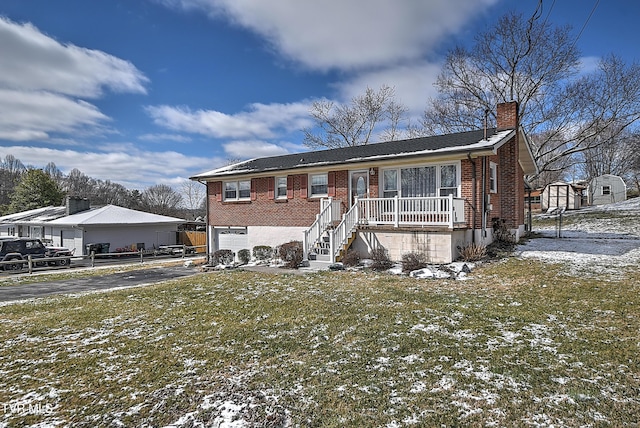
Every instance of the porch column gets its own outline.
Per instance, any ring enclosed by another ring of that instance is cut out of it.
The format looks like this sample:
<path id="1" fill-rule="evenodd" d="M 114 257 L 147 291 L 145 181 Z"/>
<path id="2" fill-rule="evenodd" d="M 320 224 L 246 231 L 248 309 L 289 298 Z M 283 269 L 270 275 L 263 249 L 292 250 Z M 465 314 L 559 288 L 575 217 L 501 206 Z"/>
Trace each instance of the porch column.
<path id="1" fill-rule="evenodd" d="M 394 197 L 394 205 L 395 203 L 394 212 L 395 217 L 394 220 L 394 227 L 398 228 L 399 227 L 400 219 L 400 213 L 399 196 L 396 194 Z"/>

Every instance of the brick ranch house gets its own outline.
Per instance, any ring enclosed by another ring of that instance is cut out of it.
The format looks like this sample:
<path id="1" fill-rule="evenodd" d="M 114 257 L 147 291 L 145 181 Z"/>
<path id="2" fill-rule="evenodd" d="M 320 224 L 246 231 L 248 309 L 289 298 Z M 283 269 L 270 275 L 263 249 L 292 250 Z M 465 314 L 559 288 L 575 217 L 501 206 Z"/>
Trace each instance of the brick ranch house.
<path id="1" fill-rule="evenodd" d="M 392 260 L 399 260 L 406 252 L 424 252 L 431 263 L 448 263 L 458 258 L 458 249 L 473 242 L 487 244 L 493 241 L 492 220 L 500 219 L 518 240 L 524 232 L 524 175 L 537 172 L 528 139 L 518 124 L 518 103 L 511 102 L 497 105 L 497 128 L 287 155 L 252 159 L 196 175 L 190 179 L 207 184 L 207 244 L 209 253 L 222 249 L 238 250 L 259 245 L 276 246 L 293 240 L 302 241 L 306 257 L 339 262 L 349 247 L 365 254 L 377 247 L 384 247 Z"/>

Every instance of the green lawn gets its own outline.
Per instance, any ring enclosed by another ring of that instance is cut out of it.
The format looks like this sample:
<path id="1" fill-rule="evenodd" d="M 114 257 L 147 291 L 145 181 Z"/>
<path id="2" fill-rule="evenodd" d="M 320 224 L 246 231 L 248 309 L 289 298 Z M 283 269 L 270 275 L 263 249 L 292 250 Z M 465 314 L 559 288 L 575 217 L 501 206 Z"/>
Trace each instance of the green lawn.
<path id="1" fill-rule="evenodd" d="M 368 427 L 431 426 L 632 426 L 640 420 L 640 273 L 631 268 L 615 279 L 570 276 L 557 265 L 513 258 L 479 267 L 467 281 L 419 280 L 372 273 L 330 272 L 302 276 L 234 271 L 205 274 L 156 286 L 75 297 L 63 297 L 0 307 L 0 426 L 19 426 L 46 422 L 52 426 L 218 426 L 225 421 L 230 426 Z"/>

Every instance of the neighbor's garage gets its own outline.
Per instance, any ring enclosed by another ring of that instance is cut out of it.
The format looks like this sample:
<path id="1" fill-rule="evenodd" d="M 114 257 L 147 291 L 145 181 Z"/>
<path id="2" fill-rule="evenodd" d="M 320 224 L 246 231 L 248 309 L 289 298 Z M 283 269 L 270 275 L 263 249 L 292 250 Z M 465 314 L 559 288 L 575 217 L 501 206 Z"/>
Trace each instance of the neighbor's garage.
<path id="1" fill-rule="evenodd" d="M 249 249 L 249 244 L 247 230 L 246 228 L 221 228 L 216 230 L 216 235 L 217 249 L 220 250 L 225 249 L 233 251 L 237 255 L 238 251 L 244 249 Z"/>

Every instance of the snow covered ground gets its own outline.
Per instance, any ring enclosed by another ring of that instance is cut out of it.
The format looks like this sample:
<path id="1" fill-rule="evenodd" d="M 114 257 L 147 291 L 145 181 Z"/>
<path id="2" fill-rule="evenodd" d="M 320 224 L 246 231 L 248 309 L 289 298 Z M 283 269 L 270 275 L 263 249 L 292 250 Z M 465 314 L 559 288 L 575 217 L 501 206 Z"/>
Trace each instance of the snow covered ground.
<path id="1" fill-rule="evenodd" d="M 150 293 L 134 291 L 117 299 L 123 312 L 114 317 L 106 306 L 114 303 L 107 295 L 75 300 L 57 297 L 24 305 L 28 316 L 3 308 L 12 315 L 0 317 L 8 338 L 0 343 L 0 397 L 5 389 L 0 428 L 8 428 L 17 424 L 41 428 L 68 426 L 78 421 L 84 426 L 124 426 L 143 412 L 148 419 L 171 408 L 176 414 L 167 428 L 205 427 L 246 428 L 254 426 L 252 415 L 268 414 L 274 426 L 293 426 L 288 402 L 312 413 L 323 397 L 313 394 L 316 387 L 330 381 L 345 406 L 358 401 L 376 403 L 376 395 L 388 400 L 386 417 L 399 413 L 398 420 L 379 427 L 421 426 L 436 409 L 463 423 L 481 415 L 486 426 L 501 426 L 512 399 L 522 404 L 519 423 L 531 426 L 584 426 L 611 425 L 640 406 L 635 390 L 638 372 L 632 359 L 616 366 L 605 360 L 594 363 L 571 347 L 561 347 L 563 338 L 606 330 L 607 337 L 628 334 L 610 322 L 617 314 L 599 306 L 583 321 L 582 306 L 542 314 L 542 318 L 532 319 L 523 300 L 509 300 L 511 295 L 472 289 L 473 281 L 461 287 L 462 293 L 425 294 L 424 283 L 413 283 L 400 297 L 375 286 L 361 293 L 362 276 L 342 274 L 340 282 L 327 289 L 324 276 L 294 277 L 281 276 L 264 281 L 239 272 L 252 281 L 240 286 L 233 275 L 220 274 L 214 283 L 195 283 L 177 291 L 167 286 Z M 567 273 L 612 278 L 623 269 L 636 267 L 640 261 L 640 199 L 567 213 L 561 239 L 553 225 L 534 229 L 540 236 L 518 246 L 515 256 L 565 264 Z M 93 391 L 88 378 L 65 377 L 65 368 L 86 365 L 104 391 Z M 46 331 L 32 327 L 37 317 L 56 321 L 56 327 Z M 216 356 L 237 351 L 234 363 L 220 369 Z M 288 380 L 274 385 L 260 383 L 269 370 Z M 97 321 L 84 320 L 82 303 L 95 305 Z M 307 349 L 282 346 L 290 338 L 308 341 Z M 277 318 L 285 306 L 300 308 L 296 316 Z M 168 379 L 153 383 L 155 363 Z M 616 346 L 638 342 L 633 332 Z M 239 345 L 229 331 L 248 336 Z M 47 370 L 60 365 L 64 369 L 52 377 Z M 337 312 L 344 325 L 329 324 Z M 154 426 L 140 415 L 137 426 Z M 281 346 L 281 353 L 271 357 L 271 346 Z M 66 311 L 57 316 L 56 298 Z M 409 417 L 402 413 L 409 407 L 417 410 Z M 443 289 L 457 286 L 443 279 Z M 501 319 L 482 315 L 502 313 Z M 552 381 L 540 381 L 541 372 Z M 26 350 L 15 358 L 16 348 Z M 32 418 L 18 421 L 21 414 Z M 428 282 L 430 288 L 440 283 Z"/>
<path id="2" fill-rule="evenodd" d="M 549 226 L 533 228 L 542 238 L 532 239 L 519 246 L 515 255 L 525 258 L 533 258 L 554 263 L 565 263 L 572 274 L 604 274 L 615 275 L 622 268 L 638 266 L 640 261 L 640 197 L 621 202 L 597 207 L 589 207 L 576 211 L 571 211 L 563 213 L 563 223 L 560 231 L 557 223 Z M 538 218 L 557 219 L 553 216 L 542 214 Z"/>

